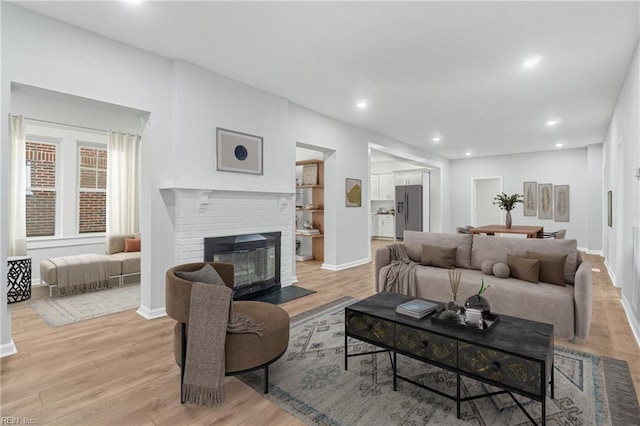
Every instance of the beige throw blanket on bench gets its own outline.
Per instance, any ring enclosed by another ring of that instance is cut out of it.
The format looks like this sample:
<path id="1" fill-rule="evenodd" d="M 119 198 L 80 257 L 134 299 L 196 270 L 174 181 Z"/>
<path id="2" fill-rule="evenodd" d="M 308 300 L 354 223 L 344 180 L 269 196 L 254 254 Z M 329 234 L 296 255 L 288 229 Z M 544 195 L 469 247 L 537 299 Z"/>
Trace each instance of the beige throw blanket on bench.
<path id="1" fill-rule="evenodd" d="M 411 296 L 417 296 L 416 285 L 416 271 L 415 269 L 416 263 L 409 259 L 404 244 L 398 243 L 387 246 L 390 252 L 390 257 L 391 261 L 389 265 L 382 267 L 380 271 L 382 279 L 382 289 L 386 291 L 404 294 Z"/>
<path id="2" fill-rule="evenodd" d="M 57 280 L 59 293 L 62 296 L 110 288 L 110 261 L 108 256 L 95 254 L 84 254 L 82 255 L 74 255 L 48 259 L 56 265 Z"/>

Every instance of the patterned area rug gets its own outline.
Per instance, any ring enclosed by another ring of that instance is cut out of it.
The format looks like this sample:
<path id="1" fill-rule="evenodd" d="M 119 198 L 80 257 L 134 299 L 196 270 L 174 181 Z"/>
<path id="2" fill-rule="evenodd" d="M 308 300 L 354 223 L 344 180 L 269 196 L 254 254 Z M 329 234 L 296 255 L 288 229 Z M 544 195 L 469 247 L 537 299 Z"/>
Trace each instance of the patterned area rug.
<path id="1" fill-rule="evenodd" d="M 444 425 L 476 424 L 481 425 L 525 425 L 531 423 L 508 395 L 494 396 L 461 403 L 461 419 L 457 419 L 455 402 L 401 380 L 395 393 L 392 389 L 392 371 L 388 354 L 382 353 L 349 358 L 349 371 L 344 371 L 344 307 L 354 302 L 354 298 L 342 298 L 330 304 L 292 318 L 289 349 L 281 359 L 270 367 L 270 392 L 266 397 L 308 424 L 345 425 L 419 425 L 423 424 Z M 635 424 L 640 416 L 640 411 L 626 362 L 567 349 L 555 347 L 555 399 L 547 399 L 546 424 L 579 425 L 620 425 Z M 403 375 L 436 388 L 450 395 L 456 395 L 456 374 L 398 355 L 398 366 Z M 467 396 L 499 390 L 469 378 L 463 378 L 461 394 Z M 536 421 L 540 422 L 541 404 L 523 397 L 517 397 Z M 249 373 L 238 377 L 262 394 L 262 373 Z M 354 339 L 349 339 L 349 353 L 368 352 L 373 347 Z"/>
<path id="2" fill-rule="evenodd" d="M 110 289 L 65 297 L 57 297 L 30 301 L 29 305 L 52 327 L 57 327 L 119 312 L 138 307 L 140 303 L 140 284 L 131 284 L 133 285 L 117 286 Z"/>

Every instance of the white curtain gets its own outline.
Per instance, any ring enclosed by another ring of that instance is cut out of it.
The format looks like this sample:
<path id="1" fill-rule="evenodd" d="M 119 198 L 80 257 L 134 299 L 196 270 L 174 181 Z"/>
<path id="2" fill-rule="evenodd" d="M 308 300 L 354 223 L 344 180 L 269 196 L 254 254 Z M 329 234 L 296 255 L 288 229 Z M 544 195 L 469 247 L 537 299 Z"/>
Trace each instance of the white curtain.
<path id="1" fill-rule="evenodd" d="M 139 220 L 138 202 L 139 193 L 138 186 L 139 178 L 140 136 L 111 131 L 109 135 L 108 156 L 107 189 L 107 234 L 139 233 Z"/>
<path id="2" fill-rule="evenodd" d="M 9 130 L 10 132 L 10 157 L 9 202 L 9 235 L 8 256 L 26 255 L 26 162 L 24 121 L 22 116 L 10 116 Z"/>

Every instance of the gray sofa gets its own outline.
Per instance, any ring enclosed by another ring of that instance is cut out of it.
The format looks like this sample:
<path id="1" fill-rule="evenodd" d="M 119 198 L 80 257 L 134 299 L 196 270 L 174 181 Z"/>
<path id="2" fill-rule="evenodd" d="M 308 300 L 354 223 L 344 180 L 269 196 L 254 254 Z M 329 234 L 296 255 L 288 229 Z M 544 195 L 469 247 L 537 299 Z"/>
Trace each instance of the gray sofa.
<path id="1" fill-rule="evenodd" d="M 553 324 L 555 336 L 571 339 L 578 337 L 584 339 L 588 337 L 592 313 L 592 267 L 590 262 L 582 260 L 575 240 L 534 239 L 512 238 L 470 234 L 451 234 L 404 231 L 404 244 L 410 259 L 420 264 L 422 255 L 422 245 L 450 248 L 456 247 L 455 269 L 462 272 L 457 299 L 458 304 L 463 304 L 466 299 L 479 291 L 482 278 L 491 286 L 483 295 L 490 303 L 492 312 Z M 567 254 L 564 271 L 565 286 L 540 282 L 536 284 L 511 277 L 501 278 L 481 273 L 481 264 L 486 260 L 507 263 L 507 255 L 525 256 L 527 251 L 543 252 L 549 254 Z M 451 269 L 420 265 L 416 266 L 416 280 L 414 296 L 444 302 L 451 301 L 451 290 L 448 273 Z M 390 250 L 384 247 L 377 250 L 375 255 L 376 291 L 383 291 L 382 284 L 381 268 L 390 263 Z"/>
<path id="2" fill-rule="evenodd" d="M 122 285 L 125 276 L 140 274 L 140 252 L 125 252 L 125 239 L 140 239 L 140 234 L 117 234 L 107 236 L 106 241 L 106 256 L 109 261 L 110 277 L 117 277 L 120 285 Z M 57 267 L 51 260 L 47 259 L 40 263 L 40 271 L 42 283 L 49 286 L 51 297 L 53 288 L 57 287 L 58 282 L 57 271 Z"/>

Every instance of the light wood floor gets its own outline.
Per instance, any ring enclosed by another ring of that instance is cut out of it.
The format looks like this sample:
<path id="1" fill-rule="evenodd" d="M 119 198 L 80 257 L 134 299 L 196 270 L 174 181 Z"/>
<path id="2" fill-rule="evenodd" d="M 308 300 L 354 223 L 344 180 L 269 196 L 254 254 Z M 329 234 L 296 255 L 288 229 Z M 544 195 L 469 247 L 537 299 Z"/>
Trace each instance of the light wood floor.
<path id="1" fill-rule="evenodd" d="M 83 425 L 88 424 L 156 425 L 197 424 L 246 425 L 293 425 L 302 423 L 235 378 L 226 378 L 227 403 L 222 408 L 212 409 L 179 404 L 179 371 L 173 360 L 172 347 L 172 320 L 165 318 L 147 321 L 132 310 L 58 328 L 50 328 L 25 302 L 11 305 L 13 334 L 19 353 L 1 360 L 1 416 L 16 416 L 34 420 L 35 424 Z M 594 312 L 590 338 L 573 344 L 556 338 L 556 344 L 628 361 L 637 393 L 640 388 L 640 351 L 633 336 L 620 303 L 620 291 L 612 286 L 600 256 L 585 256 L 594 262 Z M 339 272 L 322 271 L 317 262 L 297 263 L 298 285 L 319 291 L 315 294 L 282 305 L 292 316 L 345 295 L 361 298 L 373 294 L 373 266 L 369 264 Z M 33 297 L 43 297 L 47 289 L 39 288 Z M 389 242 L 376 242 L 374 247 L 385 245 Z"/>

